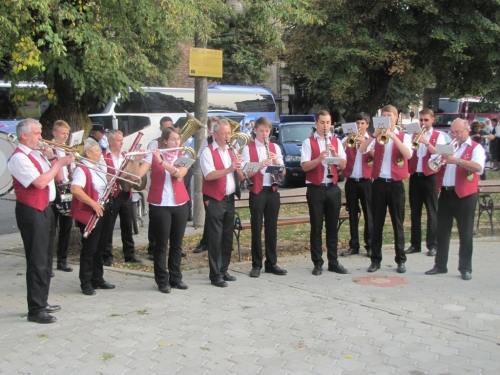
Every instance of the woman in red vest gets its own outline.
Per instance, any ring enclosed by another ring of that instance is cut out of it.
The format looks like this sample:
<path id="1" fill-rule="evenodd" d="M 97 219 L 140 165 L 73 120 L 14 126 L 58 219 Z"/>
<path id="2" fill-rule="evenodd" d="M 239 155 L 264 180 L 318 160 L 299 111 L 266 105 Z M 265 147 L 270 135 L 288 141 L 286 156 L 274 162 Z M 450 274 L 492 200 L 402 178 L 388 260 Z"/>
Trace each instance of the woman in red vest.
<path id="1" fill-rule="evenodd" d="M 151 168 L 151 183 L 148 197 L 151 231 L 152 237 L 156 240 L 153 252 L 155 280 L 161 293 L 170 293 L 172 287 L 180 289 L 188 289 L 187 285 L 183 283 L 180 269 L 183 238 L 189 213 L 187 202 L 190 200 L 183 181 L 188 169 L 184 167 L 177 167 L 174 163 L 180 156 L 179 151 L 169 152 L 162 152 L 156 150 L 146 156 L 137 156 L 134 161 L 133 168 L 133 173 L 143 177 Z M 158 148 L 180 148 L 180 135 L 171 128 L 167 128 L 162 131 L 161 140 L 158 144 Z M 169 244 L 168 269 L 166 259 L 166 249 Z M 138 164 L 142 158 L 142 164 Z"/>
<path id="2" fill-rule="evenodd" d="M 107 224 L 109 217 L 110 209 L 107 203 L 101 205 L 99 201 L 105 193 L 107 185 L 107 178 L 104 172 L 98 172 L 99 168 L 94 164 L 100 160 L 102 152 L 98 143 L 93 138 L 86 138 L 84 145 L 84 156 L 89 159 L 82 162 L 74 171 L 71 189 L 73 196 L 71 208 L 71 214 L 82 234 L 86 226 L 95 212 L 100 217 L 94 228 L 90 233 L 87 238 L 82 237 L 82 246 L 80 258 L 80 270 L 79 275 L 83 294 L 88 295 L 96 295 L 95 289 L 99 288 L 104 289 L 112 289 L 116 286 L 107 282 L 103 279 L 103 262 L 100 250 L 106 247 L 107 239 L 107 235 L 103 231 Z"/>

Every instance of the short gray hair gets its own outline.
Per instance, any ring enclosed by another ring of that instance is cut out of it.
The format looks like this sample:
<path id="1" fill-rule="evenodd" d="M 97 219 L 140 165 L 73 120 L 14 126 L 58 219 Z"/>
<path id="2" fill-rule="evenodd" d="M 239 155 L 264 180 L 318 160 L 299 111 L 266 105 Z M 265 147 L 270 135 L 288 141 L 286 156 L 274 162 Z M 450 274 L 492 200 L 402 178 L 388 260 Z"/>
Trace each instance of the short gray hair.
<path id="1" fill-rule="evenodd" d="M 212 125 L 212 133 L 218 132 L 220 127 L 226 125 L 230 127 L 231 130 L 231 127 L 229 123 L 226 119 L 220 119 Z"/>
<path id="2" fill-rule="evenodd" d="M 22 139 L 21 138 L 22 133 L 24 133 L 30 136 L 31 130 L 30 124 L 35 124 L 41 127 L 42 127 L 40 123 L 36 120 L 32 118 L 28 118 L 21 120 L 18 124 L 16 128 L 16 133 L 18 141 Z"/>
<path id="3" fill-rule="evenodd" d="M 118 134 L 122 135 L 123 137 L 123 133 L 119 130 L 115 129 L 111 130 L 107 133 L 107 138 L 113 140 L 115 139 L 115 135 Z"/>
<path id="4" fill-rule="evenodd" d="M 96 146 L 98 146 L 100 149 L 99 143 L 94 140 L 95 139 L 90 138 L 86 138 L 84 141 L 84 149 L 83 151 L 85 156 L 86 152 L 92 149 Z"/>

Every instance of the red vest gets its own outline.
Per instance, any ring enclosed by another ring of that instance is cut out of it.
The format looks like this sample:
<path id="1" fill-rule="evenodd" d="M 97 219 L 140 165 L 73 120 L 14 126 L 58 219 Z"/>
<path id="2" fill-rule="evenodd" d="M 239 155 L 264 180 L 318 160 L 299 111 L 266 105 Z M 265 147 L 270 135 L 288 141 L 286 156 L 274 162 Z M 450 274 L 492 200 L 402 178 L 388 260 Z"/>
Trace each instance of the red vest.
<path id="1" fill-rule="evenodd" d="M 396 181 L 400 181 L 408 178 L 408 161 L 401 153 L 394 142 L 393 143 L 391 163 L 391 178 Z M 381 169 L 386 146 L 381 145 L 376 141 L 374 154 L 374 158 L 372 174 L 372 178 L 378 178 L 380 174 Z M 404 133 L 400 131 L 397 136 L 402 143 L 404 138 Z"/>
<path id="2" fill-rule="evenodd" d="M 247 189 L 255 194 L 259 194 L 263 187 L 263 181 L 264 177 L 262 173 L 259 171 L 249 178 L 255 184 L 251 187 Z M 248 145 L 250 158 L 250 162 L 259 162 L 258 154 L 255 142 L 250 142 Z M 275 143 L 269 142 L 269 148 L 270 152 L 276 153 Z M 277 191 L 277 186 L 272 186 L 273 191 Z"/>
<path id="3" fill-rule="evenodd" d="M 108 166 L 107 171 L 107 173 L 114 175 L 118 172 L 115 168 L 113 160 L 113 156 L 111 152 L 107 153 L 104 153 L 103 156 L 104 160 Z M 113 192 L 113 197 L 117 197 L 121 190 L 121 186 L 118 179 L 117 178 L 117 182 L 115 184 L 115 188 Z M 123 155 L 124 157 L 125 153 L 123 150 L 121 153 L 122 157 Z M 130 198 L 132 195 L 132 188 L 130 191 Z"/>
<path id="4" fill-rule="evenodd" d="M 79 200 L 73 196 L 70 213 L 74 220 L 86 225 L 90 220 L 91 216 L 94 214 L 94 210 L 88 205 Z M 86 194 L 94 201 L 98 201 L 98 193 L 93 186 L 91 173 L 89 169 L 85 166 L 80 164 L 79 166 L 85 174 L 86 178 L 86 184 L 83 189 Z"/>
<path id="5" fill-rule="evenodd" d="M 353 170 L 358 151 L 356 147 L 347 147 L 346 150 L 346 157 L 347 155 L 346 166 L 342 172 L 343 176 L 347 178 L 351 177 Z M 362 172 L 363 178 L 371 178 L 372 174 L 373 164 L 373 158 L 369 152 L 362 154 Z"/>
<path id="6" fill-rule="evenodd" d="M 478 192 L 479 175 L 473 172 L 470 172 L 463 168 L 457 166 L 455 176 L 455 191 L 458 197 L 461 198 Z M 480 145 L 472 140 L 472 145 L 468 145 L 462 154 L 460 158 L 462 160 L 470 161 L 472 157 L 472 153 L 475 147 Z M 436 191 L 439 191 L 441 189 L 444 177 L 445 172 L 447 165 L 441 167 L 439 172 L 438 181 L 436 187 Z"/>
<path id="7" fill-rule="evenodd" d="M 438 172 L 432 170 L 428 167 L 428 163 L 431 155 L 427 149 L 425 154 L 422 160 L 422 170 L 425 176 L 431 175 Z M 418 150 L 414 151 L 410 160 L 409 161 L 409 174 L 411 175 L 415 173 L 417 169 L 418 161 L 419 157 L 417 155 Z M 438 138 L 440 133 L 437 131 L 433 130 L 429 142 L 431 145 L 435 147 Z M 412 139 L 414 139 L 416 135 L 414 133 Z"/>
<path id="8" fill-rule="evenodd" d="M 310 182 L 315 185 L 319 185 L 323 182 L 325 169 L 324 165 L 321 163 L 314 168 L 306 173 L 306 180 Z M 320 154 L 320 150 L 318 142 L 313 135 L 309 137 L 311 148 L 311 160 L 318 158 Z M 333 176 L 332 181 L 335 185 L 337 183 L 338 177 L 336 165 L 333 165 L 329 167 Z M 330 137 L 330 141 L 337 151 L 338 149 L 338 139 L 334 137 Z"/>
<path id="9" fill-rule="evenodd" d="M 202 193 L 211 197 L 219 201 L 223 199 L 226 194 L 226 176 L 213 180 L 206 180 L 205 176 L 203 176 L 203 180 Z M 214 164 L 216 170 L 221 170 L 225 169 L 222 159 L 218 151 L 214 147 L 213 143 L 207 146 L 211 152 Z M 229 154 L 232 161 L 234 161 L 234 156 L 229 150 Z M 235 180 L 235 184 L 239 183 Z"/>
<path id="10" fill-rule="evenodd" d="M 36 209 L 40 211 L 45 210 L 49 204 L 49 200 L 50 192 L 48 184 L 44 189 L 40 189 L 31 184 L 26 188 L 13 176 L 13 185 L 17 200 L 22 203 L 28 206 Z M 19 148 L 16 148 L 13 154 L 16 153 L 21 153 L 26 155 L 34 165 L 41 175 L 44 173 L 41 166 L 38 162 L 31 154 L 27 154 Z"/>
<path id="11" fill-rule="evenodd" d="M 158 205 L 161 204 L 163 191 L 167 173 L 163 166 L 159 163 L 156 157 L 153 157 L 151 167 L 151 182 L 147 202 Z M 171 180 L 173 189 L 174 197 L 176 204 L 181 205 L 189 201 L 189 196 L 185 187 L 183 179 L 180 179 L 171 175 L 170 176 Z"/>

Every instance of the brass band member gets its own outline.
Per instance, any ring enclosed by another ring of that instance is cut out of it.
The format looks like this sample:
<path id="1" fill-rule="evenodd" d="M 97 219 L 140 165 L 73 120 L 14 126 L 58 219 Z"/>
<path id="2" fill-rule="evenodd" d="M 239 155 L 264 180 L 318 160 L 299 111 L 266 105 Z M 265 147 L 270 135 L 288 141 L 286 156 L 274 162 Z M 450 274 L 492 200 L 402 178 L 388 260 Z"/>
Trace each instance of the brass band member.
<path id="1" fill-rule="evenodd" d="M 311 258 L 314 265 L 312 275 L 321 275 L 324 262 L 322 256 L 322 239 L 323 217 L 325 221 L 328 267 L 329 271 L 347 275 L 348 271 L 338 262 L 337 248 L 338 244 L 338 222 L 341 204 L 341 190 L 337 185 L 338 177 L 336 165 L 325 167 L 323 163 L 325 157 L 339 157 L 338 167 L 343 170 L 346 165 L 346 157 L 344 149 L 340 141 L 334 137 L 326 139 L 331 127 L 331 117 L 328 111 L 322 110 L 317 114 L 315 123 L 317 131 L 303 142 L 301 154 L 301 165 L 306 174 L 307 191 L 306 196 L 309 209 L 311 230 L 310 235 Z M 330 172 L 333 177 L 328 177 Z"/>
<path id="2" fill-rule="evenodd" d="M 70 215 L 76 220 L 76 224 L 83 235 L 86 226 L 94 212 L 100 217 L 96 225 L 87 238 L 82 237 L 82 247 L 80 257 L 80 269 L 79 276 L 83 295 L 96 295 L 95 288 L 112 289 L 116 287 L 104 280 L 103 260 L 100 251 L 107 246 L 108 234 L 102 229 L 107 227 L 110 213 L 110 208 L 108 203 L 101 205 L 98 201 L 106 193 L 107 183 L 107 178 L 104 171 L 100 172 L 98 167 L 95 163 L 100 161 L 102 154 L 99 144 L 91 138 L 87 138 L 84 142 L 84 157 L 91 160 L 85 160 L 74 170 L 71 191 L 73 198 Z"/>
<path id="3" fill-rule="evenodd" d="M 458 141 L 459 148 L 454 155 L 442 155 L 445 164 L 440 170 L 438 177 L 437 189 L 441 191 L 438 200 L 437 220 L 439 224 L 439 230 L 437 234 L 437 250 L 434 267 L 425 273 L 429 275 L 447 273 L 447 266 L 450 242 L 450 237 L 454 218 L 457 224 L 459 239 L 459 260 L 458 269 L 463 280 L 471 280 L 472 274 L 473 232 L 475 208 L 476 207 L 479 178 L 483 170 L 486 156 L 483 147 L 470 139 L 466 120 L 455 119 L 450 127 L 450 136 Z"/>
<path id="4" fill-rule="evenodd" d="M 443 134 L 433 129 L 434 115 L 433 110 L 426 108 L 419 112 L 419 120 L 423 130 L 420 136 L 416 134 L 413 135 L 412 142 L 418 137 L 418 149 L 414 151 L 409 163 L 409 171 L 410 175 L 409 186 L 409 197 L 411 213 L 411 246 L 404 252 L 407 254 L 421 252 L 422 228 L 422 207 L 425 206 L 427 213 L 427 221 L 426 244 L 428 251 L 427 256 L 435 256 L 436 252 L 436 239 L 438 227 L 437 216 L 437 195 L 436 190 L 437 172 L 430 169 L 428 165 L 430 157 L 436 153 L 435 144 L 445 144 L 446 141 Z"/>
<path id="5" fill-rule="evenodd" d="M 120 216 L 120 225 L 123 253 L 125 262 L 138 263 L 142 262 L 135 255 L 135 243 L 133 237 L 132 221 L 134 220 L 133 213 L 132 190 L 128 191 L 122 190 L 121 185 L 117 183 L 117 188 L 113 193 L 110 199 L 111 213 L 108 225 L 104 230 L 108 233 L 108 237 L 107 246 L 101 250 L 104 264 L 106 266 L 111 266 L 113 263 L 113 255 L 112 251 L 113 245 L 113 233 L 117 217 Z M 109 147 L 104 151 L 103 155 L 105 163 L 109 166 L 108 173 L 113 174 L 117 173 L 124 160 L 124 156 L 125 152 L 122 150 L 124 137 L 122 132 L 118 130 L 111 130 L 108 134 Z"/>
<path id="6" fill-rule="evenodd" d="M 343 171 L 343 175 L 346 179 L 345 186 L 345 190 L 346 202 L 349 215 L 350 239 L 349 243 L 350 249 L 340 254 L 343 256 L 347 256 L 359 253 L 360 244 L 359 239 L 358 223 L 359 202 L 361 204 L 364 220 L 364 234 L 365 248 L 367 252 L 367 256 L 370 257 L 371 253 L 373 224 L 372 219 L 372 182 L 371 178 L 373 162 L 373 152 L 362 154 L 359 150 L 359 145 L 365 140 L 370 137 L 366 131 L 370 123 L 370 117 L 366 112 L 362 112 L 356 115 L 356 121 L 358 132 L 355 136 L 355 147 L 349 147 L 346 146 L 350 137 L 348 136 L 343 139 L 343 145 L 346 151 L 346 167 Z"/>
<path id="7" fill-rule="evenodd" d="M 39 151 L 38 143 L 41 139 L 41 126 L 36 120 L 29 118 L 19 122 L 16 128 L 18 146 L 9 160 L 7 166 L 13 178 L 13 184 L 16 196 L 16 203 L 15 212 L 17 224 L 20 231 L 24 246 L 27 266 L 26 273 L 28 313 L 27 321 L 41 323 L 56 323 L 57 318 L 49 314 L 60 310 L 61 306 L 48 304 L 48 299 L 52 268 L 52 255 L 54 246 L 55 224 L 53 212 L 51 205 L 56 196 L 56 187 L 54 183 L 54 178 L 62 179 L 61 168 L 66 167 L 75 159 L 71 155 L 56 159 L 49 151 L 44 151 L 45 155 Z M 47 159 L 51 159 L 52 163 Z"/>
<path id="8" fill-rule="evenodd" d="M 62 271 L 69 272 L 73 271 L 72 267 L 68 265 L 67 260 L 69 243 L 73 221 L 71 216 L 62 215 L 57 208 L 53 205 L 54 211 L 55 221 L 59 228 L 57 247 L 57 269 Z M 70 127 L 64 120 L 58 120 L 54 123 L 52 132 L 53 136 L 53 141 L 63 144 L 67 142 L 70 132 Z M 56 182 L 66 184 L 70 182 L 70 178 L 72 174 L 72 164 L 62 168 L 62 180 Z M 61 158 L 66 156 L 66 154 L 63 150 L 55 149 L 55 153 Z"/>
<path id="9" fill-rule="evenodd" d="M 241 159 L 227 144 L 231 136 L 231 127 L 226 120 L 221 119 L 213 125 L 213 132 L 214 142 L 203 150 L 200 159 L 200 164 L 204 179 L 202 190 L 206 213 L 206 229 L 209 234 L 208 249 L 210 272 L 210 278 L 212 285 L 219 287 L 228 287 L 226 281 L 235 281 L 236 277 L 228 275 L 228 268 L 231 258 L 234 217 L 234 202 L 235 196 L 240 197 L 239 182 L 244 179 L 241 169 Z"/>
<path id="10" fill-rule="evenodd" d="M 396 128 L 398 112 L 394 106 L 388 105 L 381 109 L 381 115 L 390 117 L 391 128 L 385 132 L 389 142 L 384 145 L 378 142 L 376 138 L 383 133 L 383 129 L 377 129 L 370 139 L 365 140 L 360 146 L 359 151 L 363 153 L 368 152 L 374 149 L 374 157 L 372 175 L 373 180 L 372 191 L 372 207 L 373 227 L 371 263 L 367 272 L 374 272 L 379 269 L 382 258 L 382 245 L 383 231 L 388 207 L 394 232 L 395 250 L 395 261 L 398 265 L 397 272 L 402 273 L 406 272 L 406 256 L 404 252 L 405 241 L 403 224 L 405 211 L 405 192 L 403 180 L 408 178 L 408 159 L 412 156 L 411 143 L 411 137 Z"/>
<path id="11" fill-rule="evenodd" d="M 273 187 L 274 176 L 265 172 L 266 167 L 274 165 L 283 165 L 281 149 L 268 139 L 273 125 L 265 116 L 256 120 L 254 130 L 256 137 L 255 141 L 250 143 L 242 150 L 242 158 L 243 164 L 250 162 L 261 162 L 258 172 L 252 172 L 247 175 L 253 183 L 253 187 L 248 187 L 249 192 L 249 203 L 251 218 L 251 229 L 252 241 L 251 245 L 252 261 L 252 269 L 249 277 L 259 277 L 262 266 L 262 224 L 264 218 L 265 224 L 265 251 L 266 255 L 265 266 L 265 272 L 272 273 L 276 275 L 285 275 L 287 271 L 277 266 L 277 223 L 280 206 L 280 195 L 277 189 L 277 182 Z"/>
<path id="12" fill-rule="evenodd" d="M 162 152 L 157 149 L 145 157 L 141 166 L 139 162 L 144 156 L 135 156 L 132 172 L 142 177 L 151 169 L 151 182 L 148 196 L 150 224 L 150 232 L 154 241 L 153 255 L 155 280 L 161 293 L 171 293 L 171 288 L 188 289 L 187 285 L 182 280 L 182 275 L 180 267 L 183 237 L 185 232 L 188 216 L 188 203 L 189 197 L 184 184 L 183 179 L 187 172 L 187 167 L 177 167 L 174 163 L 180 155 L 178 151 L 170 152 Z M 180 135 L 172 128 L 168 127 L 163 130 L 158 145 L 158 149 L 171 148 L 176 148 L 180 146 Z M 168 263 L 167 270 L 166 249 L 169 248 Z"/>

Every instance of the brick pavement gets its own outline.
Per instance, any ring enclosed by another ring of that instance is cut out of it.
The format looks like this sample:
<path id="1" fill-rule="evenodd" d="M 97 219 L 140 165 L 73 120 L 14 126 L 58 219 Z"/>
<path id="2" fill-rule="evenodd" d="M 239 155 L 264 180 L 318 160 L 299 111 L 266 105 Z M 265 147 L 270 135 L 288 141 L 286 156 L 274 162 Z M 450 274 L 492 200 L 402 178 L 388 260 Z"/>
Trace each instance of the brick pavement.
<path id="1" fill-rule="evenodd" d="M 118 286 L 115 290 L 98 291 L 95 297 L 84 296 L 79 290 L 78 267 L 71 273 L 57 272 L 52 282 L 50 303 L 62 305 L 62 311 L 55 314 L 59 320 L 57 324 L 41 325 L 26 321 L 25 261 L 24 257 L 1 251 L 0 276 L 3 292 L 0 296 L 0 373 L 13 374 L 349 374 L 399 374 L 418 375 L 429 374 L 450 375 L 473 374 L 496 375 L 500 373 L 500 292 L 500 277 L 496 270 L 500 260 L 497 238 L 475 241 L 472 281 L 461 281 L 457 268 L 457 245 L 452 246 L 448 275 L 424 276 L 434 261 L 423 253 L 408 255 L 407 274 L 397 275 L 391 249 L 385 250 L 381 270 L 369 276 L 379 276 L 375 283 L 384 283 L 388 278 L 401 277 L 408 283 L 387 287 L 364 285 L 358 279 L 366 277 L 369 260 L 362 255 L 340 260 L 352 274 L 340 275 L 326 271 L 319 277 L 311 275 L 312 265 L 308 257 L 280 258 L 280 265 L 290 272 L 283 277 L 262 273 L 259 279 L 248 278 L 250 263 L 233 264 L 230 268 L 237 281 L 222 289 L 210 286 L 206 269 L 184 273 L 184 280 L 191 288 L 186 291 L 174 290 L 168 295 L 159 293 L 150 275 L 107 269 L 104 278 Z"/>

